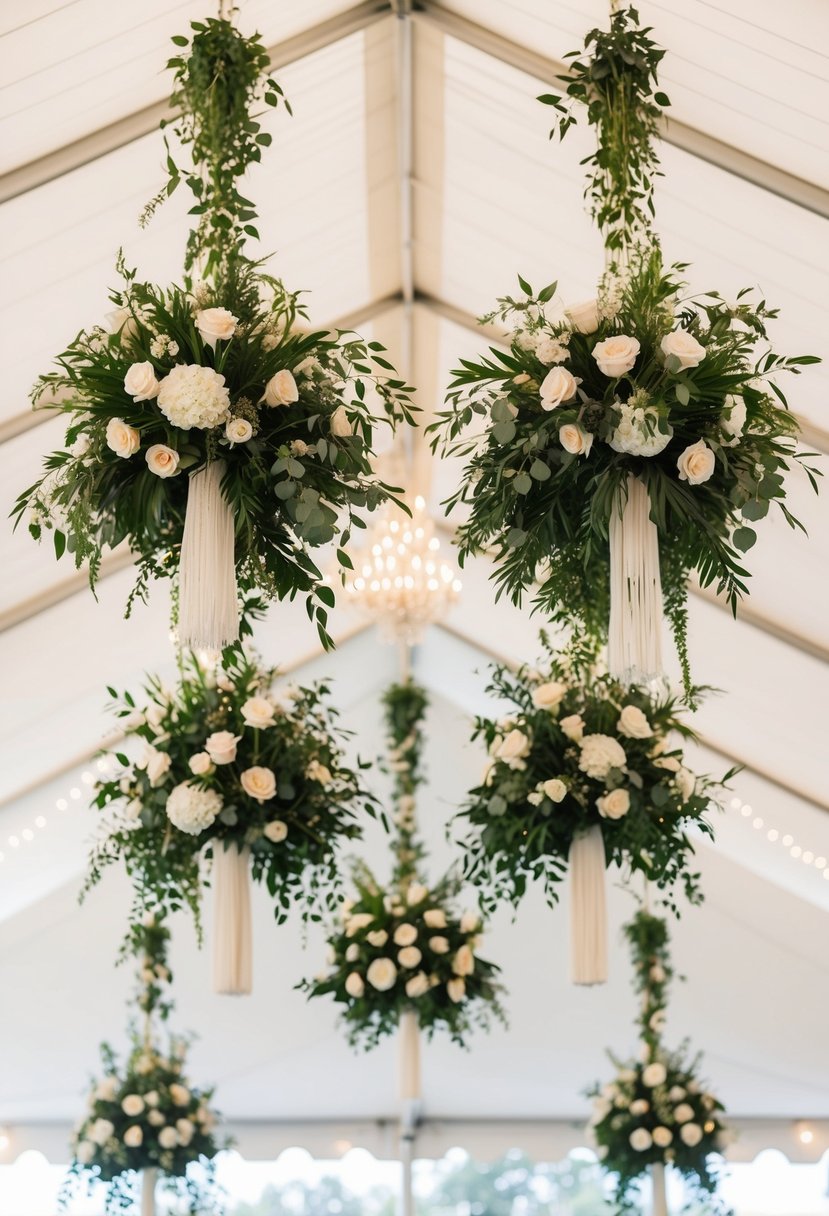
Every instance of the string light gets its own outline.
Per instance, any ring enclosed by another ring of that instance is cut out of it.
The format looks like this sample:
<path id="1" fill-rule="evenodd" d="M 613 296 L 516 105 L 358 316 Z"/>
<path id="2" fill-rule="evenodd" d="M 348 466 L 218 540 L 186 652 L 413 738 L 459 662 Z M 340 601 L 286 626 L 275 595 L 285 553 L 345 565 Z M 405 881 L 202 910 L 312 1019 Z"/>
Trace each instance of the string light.
<path id="1" fill-rule="evenodd" d="M 454 568 L 439 557 L 440 545 L 423 498 L 419 496 L 414 500 L 411 518 L 392 503 L 382 509 L 370 533 L 367 546 L 351 555 L 355 570 L 345 581 L 347 597 L 357 608 L 375 618 L 383 634 L 390 640 L 414 644 L 421 640 L 425 626 L 441 619 L 460 593 L 461 585 Z"/>
<path id="2" fill-rule="evenodd" d="M 789 853 L 792 859 L 823 873 L 823 878 L 829 881 L 829 858 L 825 855 L 814 851 L 796 842 L 794 837 L 789 832 L 781 835 L 779 829 L 769 826 L 765 832 L 765 839 L 772 844 L 777 844 Z M 762 817 L 755 815 L 753 807 L 749 804 L 744 804 L 738 797 L 731 799 L 730 805 L 733 811 L 739 811 L 741 816 L 746 819 L 751 819 L 751 825 L 754 830 L 760 831 L 766 827 L 765 822 Z"/>
<path id="3" fill-rule="evenodd" d="M 4 863 L 9 855 L 5 852 L 6 847 L 16 853 L 36 840 L 37 834 L 47 828 L 50 820 L 46 814 L 39 812 L 27 823 L 0 843 L 3 847 L 0 851 L 0 864 Z M 54 803 L 55 810 L 62 813 L 69 809 L 72 801 L 78 801 L 82 796 L 82 787 L 92 787 L 96 780 L 96 772 L 90 768 L 82 771 L 79 778 L 80 786 L 74 784 L 64 796 L 58 797 Z M 94 767 L 99 775 L 104 775 L 111 771 L 112 761 L 110 757 L 101 757 L 96 760 Z M 106 743 L 105 746 L 113 745 L 121 739 L 120 734 Z M 0 1130 L 0 1151 L 2 1151 L 2 1130 Z"/>

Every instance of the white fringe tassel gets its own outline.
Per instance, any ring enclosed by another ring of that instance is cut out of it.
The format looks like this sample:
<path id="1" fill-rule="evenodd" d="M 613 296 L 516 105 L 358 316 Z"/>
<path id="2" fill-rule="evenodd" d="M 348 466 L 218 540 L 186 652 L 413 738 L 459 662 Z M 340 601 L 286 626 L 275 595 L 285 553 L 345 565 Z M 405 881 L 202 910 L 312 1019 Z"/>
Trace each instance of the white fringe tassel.
<path id="1" fill-rule="evenodd" d="M 606 863 L 603 836 L 600 826 L 594 826 L 573 839 L 569 854 L 571 917 L 571 978 L 575 985 L 592 985 L 606 983 L 608 974 L 607 962 Z"/>
<path id="2" fill-rule="evenodd" d="M 414 1011 L 408 1010 L 402 1013 L 399 1023 L 399 1048 L 400 1094 L 401 1101 L 418 1101 L 421 1096 L 420 1055 L 420 1042 L 418 1020 Z"/>
<path id="3" fill-rule="evenodd" d="M 221 492 L 221 482 L 227 468 L 223 461 L 215 461 L 190 476 L 180 561 L 179 637 L 182 647 L 218 651 L 238 639 L 238 608 L 235 563 L 234 513 Z"/>
<path id="4" fill-rule="evenodd" d="M 613 506 L 609 529 L 610 561 L 610 615 L 608 649 L 608 667 L 610 674 L 628 683 L 647 682 L 662 675 L 661 639 L 662 631 L 662 598 L 657 527 L 649 518 L 650 500 L 648 491 L 640 479 L 630 476 L 627 480 L 627 497 Z"/>
<path id="5" fill-rule="evenodd" d="M 142 1171 L 141 1190 L 141 1216 L 155 1216 L 155 1191 L 157 1172 L 156 1168 L 146 1168 Z"/>
<path id="6" fill-rule="evenodd" d="M 247 848 L 238 849 L 235 843 L 230 843 L 226 849 L 221 841 L 215 841 L 211 883 L 214 891 L 214 991 L 221 994 L 234 995 L 249 995 L 252 990 L 252 934 L 250 897 L 249 852 Z"/>
<path id="7" fill-rule="evenodd" d="M 651 1166 L 652 1189 L 652 1216 L 669 1216 L 667 1202 L 666 1181 L 664 1164 L 658 1163 Z"/>

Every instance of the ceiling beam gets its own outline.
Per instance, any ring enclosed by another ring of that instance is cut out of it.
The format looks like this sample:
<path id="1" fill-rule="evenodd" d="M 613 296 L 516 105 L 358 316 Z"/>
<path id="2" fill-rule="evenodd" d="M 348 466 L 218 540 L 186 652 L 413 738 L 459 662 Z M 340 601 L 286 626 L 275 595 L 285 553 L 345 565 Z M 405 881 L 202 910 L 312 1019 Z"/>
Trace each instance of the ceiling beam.
<path id="1" fill-rule="evenodd" d="M 829 190 L 780 169 L 702 131 L 673 119 L 666 118 L 661 125 L 661 135 L 666 142 L 782 198 L 824 217 L 829 217 Z M 448 10 L 437 0 L 417 0 L 414 18 L 527 74 L 537 80 L 552 83 L 569 74 L 566 64 L 508 39 L 486 27 Z"/>
<path id="2" fill-rule="evenodd" d="M 165 98 L 89 134 L 71 143 L 46 154 L 0 176 L 0 203 L 32 190 L 120 148 L 156 130 L 162 119 L 170 117 L 169 101 Z M 276 71 L 364 29 L 389 15 L 391 8 L 389 0 L 363 0 L 347 10 L 269 48 L 271 70 Z"/>

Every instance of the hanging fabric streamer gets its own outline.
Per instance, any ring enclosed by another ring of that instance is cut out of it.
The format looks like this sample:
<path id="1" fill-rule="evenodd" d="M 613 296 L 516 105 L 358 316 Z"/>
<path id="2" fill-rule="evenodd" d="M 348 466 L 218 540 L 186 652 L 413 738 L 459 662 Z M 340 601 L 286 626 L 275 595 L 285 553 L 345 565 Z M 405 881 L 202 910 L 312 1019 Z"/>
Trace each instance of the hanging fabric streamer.
<path id="1" fill-rule="evenodd" d="M 252 935 L 250 899 L 249 850 L 231 843 L 226 847 L 218 840 L 214 845 L 212 880 L 214 892 L 214 992 L 230 995 L 249 995 L 252 990 Z"/>
<path id="2" fill-rule="evenodd" d="M 215 461 L 190 476 L 181 551 L 179 579 L 179 639 L 182 647 L 219 651 L 238 639 L 238 607 L 235 562 L 235 534 L 233 513 L 222 492 L 221 483 L 227 467 L 223 461 Z"/>
<path id="3" fill-rule="evenodd" d="M 421 1096 L 420 1063 L 420 1043 L 417 1016 L 413 1010 L 407 1010 L 400 1017 L 399 1028 L 400 1101 L 418 1101 Z"/>
<path id="4" fill-rule="evenodd" d="M 600 826 L 594 826 L 574 838 L 569 851 L 569 875 L 571 914 L 571 981 L 578 985 L 593 985 L 607 982 L 606 860 L 603 836 Z"/>
<path id="5" fill-rule="evenodd" d="M 650 518 L 650 499 L 647 489 L 640 479 L 629 475 L 620 501 L 614 505 L 609 525 L 610 571 L 610 614 L 608 648 L 608 667 L 610 674 L 628 683 L 649 681 L 661 676 L 662 597 L 659 560 L 658 530 Z"/>
<path id="6" fill-rule="evenodd" d="M 155 1168 L 147 1168 L 142 1172 L 141 1189 L 141 1216 L 155 1216 L 155 1192 L 157 1172 Z"/>
<path id="7" fill-rule="evenodd" d="M 651 1166 L 652 1190 L 652 1216 L 669 1216 L 667 1201 L 665 1167 L 659 1162 Z"/>

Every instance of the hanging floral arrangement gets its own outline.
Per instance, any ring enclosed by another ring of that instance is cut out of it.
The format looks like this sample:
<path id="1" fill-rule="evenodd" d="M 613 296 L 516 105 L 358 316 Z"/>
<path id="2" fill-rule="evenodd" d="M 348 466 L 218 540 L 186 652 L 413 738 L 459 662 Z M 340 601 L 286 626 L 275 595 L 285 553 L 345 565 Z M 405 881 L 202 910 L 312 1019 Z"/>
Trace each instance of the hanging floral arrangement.
<path id="1" fill-rule="evenodd" d="M 411 681 L 392 686 L 384 697 L 389 738 L 389 765 L 394 781 L 396 867 L 389 887 L 383 887 L 364 864 L 354 869 L 355 896 L 344 903 L 338 923 L 328 932 L 329 962 L 325 972 L 301 985 L 312 997 L 331 996 L 340 1007 L 349 1042 L 368 1050 L 407 1023 L 413 1034 L 419 1029 L 431 1038 L 437 1029 L 448 1032 L 453 1041 L 463 1045 L 474 1025 L 489 1026 L 495 1017 L 503 1022 L 496 966 L 478 955 L 483 922 L 477 912 L 457 913 L 452 905 L 460 884 L 447 875 L 430 889 L 415 877 L 425 855 L 416 830 L 415 794 L 422 781 L 422 722 L 427 703 L 424 691 Z"/>
<path id="2" fill-rule="evenodd" d="M 681 1173 L 694 1198 L 706 1202 L 708 1209 L 723 1213 L 727 1210 L 715 1199 L 720 1173 L 714 1160 L 732 1140 L 721 1102 L 706 1089 L 699 1076 L 699 1056 L 690 1059 L 687 1043 L 675 1052 L 665 1048 L 662 1042 L 667 990 L 672 975 L 666 922 L 642 911 L 624 928 L 633 953 L 636 992 L 643 998 L 639 1025 L 642 1042 L 641 1058 L 622 1062 L 611 1055 L 616 1071 L 613 1081 L 590 1091 L 594 1108 L 590 1126 L 604 1168 L 615 1177 L 617 1210 L 620 1214 L 639 1212 L 640 1182 L 649 1173 L 654 1194 L 653 1212 L 667 1216 L 664 1170 L 666 1166 Z"/>
<path id="3" fill-rule="evenodd" d="M 194 1216 L 222 1211 L 214 1176 L 214 1158 L 225 1145 L 216 1137 L 217 1116 L 211 1107 L 212 1091 L 195 1089 L 185 1076 L 186 1040 L 172 1037 L 166 1049 L 161 1047 L 153 1024 L 166 1018 L 172 1006 L 165 994 L 171 977 L 167 961 L 168 931 L 162 921 L 150 915 L 132 929 L 130 947 L 136 951 L 139 965 L 138 1006 L 144 1013 L 144 1029 L 132 1028 L 130 1053 L 122 1066 L 108 1044 L 101 1045 L 103 1074 L 91 1083 L 86 1112 L 77 1125 L 72 1140 L 73 1159 L 58 1202 L 63 1211 L 82 1187 L 90 1192 L 97 1183 L 107 1184 L 105 1210 L 108 1214 L 140 1210 L 143 1216 L 152 1216 L 157 1185 L 178 1203 L 176 1209 Z"/>
<path id="4" fill-rule="evenodd" d="M 107 866 L 123 860 L 136 889 L 136 913 L 155 905 L 171 911 L 185 902 L 199 921 L 200 859 L 209 858 L 217 905 L 229 904 L 227 920 L 249 939 L 248 874 L 269 891 L 278 923 L 296 908 L 305 919 L 316 920 L 336 904 L 339 881 L 338 848 L 361 835 L 360 815 L 374 813 L 373 799 L 362 787 L 360 774 L 346 765 L 342 749 L 343 739 L 325 682 L 311 688 L 275 687 L 276 670 L 262 668 L 255 659 L 234 648 L 216 669 L 192 656 L 182 659 L 179 685 L 171 692 L 153 677 L 146 683 L 144 700 L 137 703 L 129 693 L 117 699 L 116 713 L 126 738 L 96 789 L 95 804 L 107 818 L 93 851 L 85 889 L 95 886 Z M 216 955 L 219 990 L 248 991 L 250 986 L 250 957 L 247 949 L 226 974 L 232 960 Z M 224 918 L 217 907 L 217 950 Z"/>
<path id="5" fill-rule="evenodd" d="M 192 192 L 199 221 L 188 242 L 183 286 L 162 287 L 142 281 L 118 258 L 123 287 L 113 293 L 108 325 L 84 329 L 57 359 L 59 370 L 41 376 L 32 394 L 35 406 L 56 407 L 67 415 L 66 447 L 46 457 L 44 475 L 19 496 L 14 511 L 17 521 L 26 516 L 35 539 L 51 530 L 58 559 L 69 550 L 78 566 L 87 562 L 94 587 L 104 550 L 127 541 L 136 558 L 139 578 L 133 595 L 145 596 L 150 578 L 179 577 L 179 634 L 183 645 L 220 649 L 238 637 L 238 590 L 280 600 L 304 593 L 325 645 L 330 645 L 326 611 L 334 602 L 311 553 L 336 539 L 340 551 L 363 514 L 390 498 L 390 488 L 375 478 L 371 463 L 376 426 L 410 419 L 407 385 L 395 376 L 381 345 L 347 332 L 311 331 L 300 298 L 243 253 L 244 241 L 258 236 L 254 206 L 238 191 L 242 176 L 272 140 L 259 124 L 257 107 L 287 105 L 279 85 L 267 74 L 268 56 L 258 36 L 245 39 L 226 19 L 194 23 L 187 56 L 174 58 L 173 128 L 194 166 L 182 174 L 168 151 L 168 183 L 147 214 L 184 179 Z"/>
<path id="6" fill-rule="evenodd" d="M 707 813 L 719 784 L 689 771 L 680 743 L 695 737 L 680 715 L 684 703 L 662 687 L 628 686 L 606 674 L 598 674 L 589 645 L 558 655 L 542 633 L 546 654 L 542 667 L 521 666 L 517 671 L 495 665 L 487 692 L 509 709 L 501 718 L 477 717 L 473 737 L 485 742 L 489 757 L 480 784 L 470 792 L 456 819 L 462 830 L 465 876 L 477 886 L 487 911 L 503 900 L 518 905 L 531 879 L 542 881 L 549 905 L 557 904 L 561 884 L 570 870 L 574 894 L 585 882 L 598 917 L 604 918 L 604 869 L 614 864 L 628 874 L 638 872 L 658 887 L 666 904 L 676 912 L 678 887 L 692 904 L 702 900 L 694 859 L 693 829 L 711 837 Z M 598 974 L 574 972 L 576 982 L 598 982 L 605 978 L 606 952 L 601 934 Z"/>
<path id="7" fill-rule="evenodd" d="M 747 590 L 746 554 L 756 541 L 755 526 L 775 503 L 793 527 L 801 526 L 786 506 L 785 474 L 800 464 L 816 489 L 816 471 L 797 447 L 798 428 L 780 384 L 780 375 L 819 361 L 815 357 L 778 355 L 771 347 L 766 326 L 778 313 L 750 290 L 729 302 L 716 292 L 688 295 L 681 265 L 664 267 L 657 238 L 651 230 L 658 122 L 669 98 L 657 90 L 657 66 L 663 53 L 640 27 L 635 9 L 624 8 L 612 15 L 610 31 L 592 30 L 567 79 L 567 99 L 549 93 L 540 99 L 558 110 L 561 136 L 577 120 L 575 107 L 584 103 L 599 140 L 585 191 L 608 250 L 608 268 L 595 299 L 562 307 L 555 282 L 537 292 L 519 275 L 520 297 L 504 297 L 483 322 L 499 319 L 510 331 L 507 350 L 493 346 L 484 358 L 462 361 L 448 390 L 448 406 L 433 425 L 436 447 L 467 460 L 461 484 L 446 504 L 468 508 L 457 534 L 461 557 L 490 550 L 498 589 L 519 604 L 526 592 L 543 614 L 604 638 L 610 619 L 611 671 L 635 680 L 662 674 L 659 640 L 663 596 L 689 689 L 686 637 L 686 589 L 689 572 L 724 596 L 733 610 Z"/>

